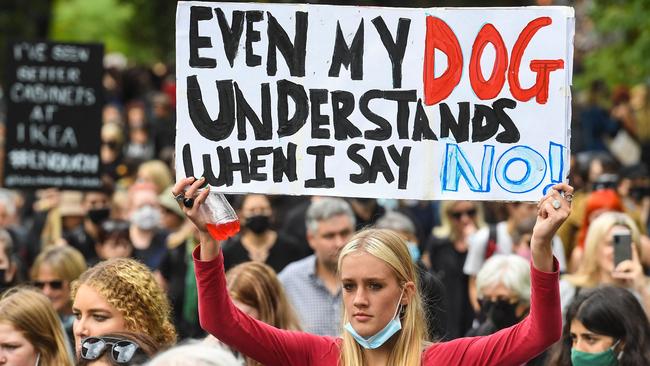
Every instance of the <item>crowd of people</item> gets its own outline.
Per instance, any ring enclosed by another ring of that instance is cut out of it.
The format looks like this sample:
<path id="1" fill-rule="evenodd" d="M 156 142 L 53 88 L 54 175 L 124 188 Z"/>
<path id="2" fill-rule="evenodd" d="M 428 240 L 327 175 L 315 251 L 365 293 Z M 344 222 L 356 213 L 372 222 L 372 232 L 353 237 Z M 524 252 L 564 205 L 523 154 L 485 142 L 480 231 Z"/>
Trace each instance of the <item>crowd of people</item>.
<path id="1" fill-rule="evenodd" d="M 211 190 L 197 191 L 203 180 L 191 177 L 174 183 L 175 90 L 172 73 L 162 70 L 108 68 L 104 78 L 106 97 L 101 134 L 102 188 L 84 192 L 50 189 L 32 191 L 0 190 L 0 365 L 102 365 L 106 364 L 195 365 L 417 365 L 424 364 L 539 365 L 650 365 L 650 290 L 648 276 L 650 265 L 650 177 L 648 166 L 648 98 L 639 86 L 626 94 L 620 91 L 608 109 L 602 98 L 602 85 L 594 85 L 585 103 L 576 107 L 580 127 L 572 133 L 575 144 L 569 184 L 559 184 L 536 204 L 522 202 L 424 201 L 248 194 L 227 196 L 240 218 L 241 232 L 226 241 L 214 241 L 196 212 Z M 623 129 L 640 142 L 643 159 L 632 164 L 609 151 L 607 141 Z M 629 238 L 627 250 L 618 250 L 619 238 Z M 193 198 L 193 204 L 185 205 L 179 197 Z"/>

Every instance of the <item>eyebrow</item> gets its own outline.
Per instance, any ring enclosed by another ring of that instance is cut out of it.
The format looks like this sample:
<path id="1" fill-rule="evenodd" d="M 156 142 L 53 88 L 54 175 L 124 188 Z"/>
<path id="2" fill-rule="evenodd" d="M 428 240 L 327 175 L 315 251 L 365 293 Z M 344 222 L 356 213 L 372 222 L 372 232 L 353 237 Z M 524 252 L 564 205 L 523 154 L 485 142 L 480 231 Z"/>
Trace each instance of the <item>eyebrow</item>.
<path id="1" fill-rule="evenodd" d="M 387 280 L 384 278 L 371 277 L 369 278 L 362 278 L 362 281 L 365 282 L 373 282 L 371 281 L 378 282 L 382 282 Z M 355 281 L 355 279 L 351 278 L 341 278 L 341 281 Z"/>
<path id="2" fill-rule="evenodd" d="M 103 313 L 111 315 L 112 313 L 109 311 L 111 310 L 104 309 L 92 308 L 87 310 L 90 313 Z M 74 311 L 81 312 L 79 308 L 73 307 L 72 310 Z"/>

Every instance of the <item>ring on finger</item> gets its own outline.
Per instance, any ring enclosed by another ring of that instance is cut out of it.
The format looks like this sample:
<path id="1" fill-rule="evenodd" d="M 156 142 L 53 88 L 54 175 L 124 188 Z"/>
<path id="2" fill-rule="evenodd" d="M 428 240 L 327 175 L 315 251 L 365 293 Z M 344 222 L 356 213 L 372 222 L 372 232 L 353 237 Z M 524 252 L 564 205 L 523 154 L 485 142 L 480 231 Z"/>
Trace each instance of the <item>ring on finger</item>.
<path id="1" fill-rule="evenodd" d="M 184 193 L 178 193 L 180 194 L 174 195 L 174 199 L 179 203 L 182 203 L 185 198 Z"/>
<path id="2" fill-rule="evenodd" d="M 556 199 L 552 201 L 552 205 L 554 209 L 558 210 L 561 206 L 561 202 L 558 200 Z"/>
<path id="3" fill-rule="evenodd" d="M 573 194 L 566 194 L 565 193 L 564 198 L 567 202 L 571 203 L 573 198 Z"/>
<path id="4" fill-rule="evenodd" d="M 184 198 L 183 201 L 182 200 L 184 206 L 188 208 L 192 208 L 194 203 L 194 198 Z"/>

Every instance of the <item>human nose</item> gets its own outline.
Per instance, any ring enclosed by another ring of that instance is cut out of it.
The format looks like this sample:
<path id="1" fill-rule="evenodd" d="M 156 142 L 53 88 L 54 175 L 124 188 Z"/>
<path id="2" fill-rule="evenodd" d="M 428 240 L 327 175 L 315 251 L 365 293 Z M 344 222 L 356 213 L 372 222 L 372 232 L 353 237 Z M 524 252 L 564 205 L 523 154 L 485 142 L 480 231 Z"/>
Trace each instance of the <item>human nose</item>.
<path id="1" fill-rule="evenodd" d="M 578 351 L 584 352 L 583 345 L 580 341 L 581 340 L 574 340 L 572 346 L 572 348 Z"/>
<path id="2" fill-rule="evenodd" d="M 89 336 L 89 331 L 86 322 L 86 320 L 82 317 L 79 318 L 74 320 L 73 327 L 73 332 L 76 338 L 81 339 Z"/>
<path id="3" fill-rule="evenodd" d="M 5 349 L 2 347 L 0 347 L 0 365 L 4 365 L 7 364 L 7 358 Z"/>
<path id="4" fill-rule="evenodd" d="M 345 245 L 347 241 L 347 237 L 342 235 L 337 235 L 335 238 L 335 245 L 338 250 L 339 250 Z"/>
<path id="5" fill-rule="evenodd" d="M 47 297 L 51 299 L 52 295 L 52 288 L 49 284 L 45 284 L 42 288 L 41 290 L 43 294 Z"/>
<path id="6" fill-rule="evenodd" d="M 368 306 L 368 302 L 367 297 L 365 291 L 362 287 L 359 287 L 355 293 L 355 295 L 353 301 L 353 305 L 358 308 L 363 308 Z"/>

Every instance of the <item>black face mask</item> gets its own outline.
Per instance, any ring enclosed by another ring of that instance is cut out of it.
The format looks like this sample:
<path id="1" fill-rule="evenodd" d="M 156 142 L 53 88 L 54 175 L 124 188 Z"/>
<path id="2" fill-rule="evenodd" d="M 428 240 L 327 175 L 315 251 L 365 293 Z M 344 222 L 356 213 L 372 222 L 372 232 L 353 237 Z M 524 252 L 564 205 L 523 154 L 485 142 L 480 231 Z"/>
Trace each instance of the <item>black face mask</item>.
<path id="1" fill-rule="evenodd" d="M 98 225 L 107 220 L 110 216 L 110 209 L 108 208 L 101 208 L 99 209 L 92 209 L 88 210 L 88 216 L 91 221 L 93 224 Z"/>
<path id="2" fill-rule="evenodd" d="M 483 301 L 481 305 L 481 311 L 487 320 L 488 318 L 499 330 L 505 328 L 509 327 L 517 323 L 519 320 L 515 313 L 518 303 L 511 303 L 505 300 L 499 300 L 497 301 Z"/>
<path id="3" fill-rule="evenodd" d="M 268 230 L 271 224 L 270 220 L 270 216 L 264 215 L 254 215 L 256 216 L 247 217 L 245 221 L 245 227 L 247 228 L 256 234 L 260 234 Z"/>

